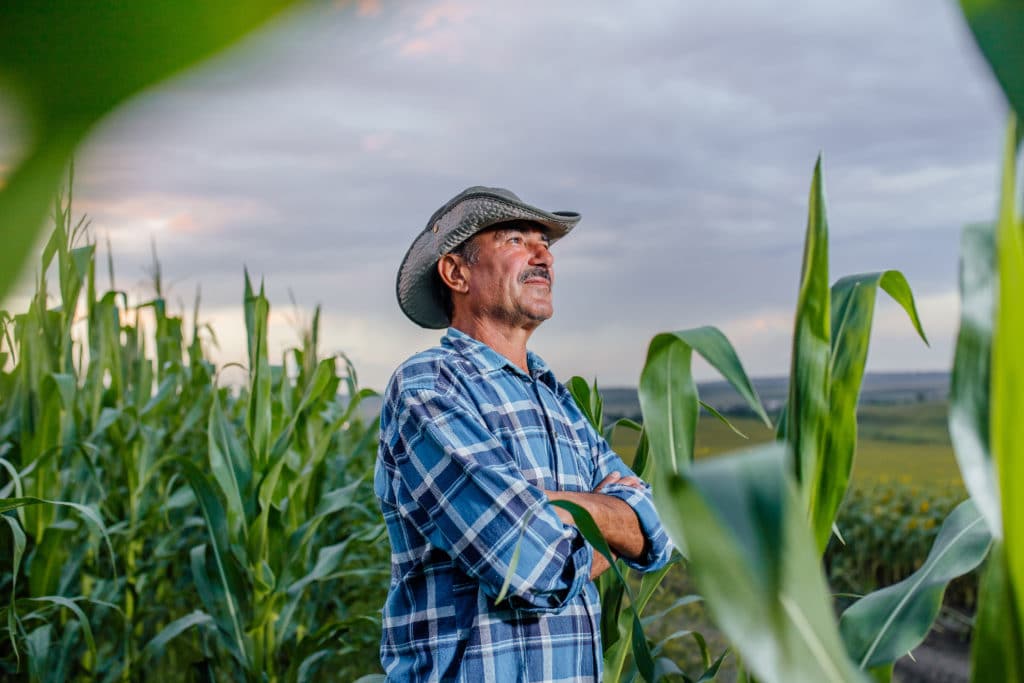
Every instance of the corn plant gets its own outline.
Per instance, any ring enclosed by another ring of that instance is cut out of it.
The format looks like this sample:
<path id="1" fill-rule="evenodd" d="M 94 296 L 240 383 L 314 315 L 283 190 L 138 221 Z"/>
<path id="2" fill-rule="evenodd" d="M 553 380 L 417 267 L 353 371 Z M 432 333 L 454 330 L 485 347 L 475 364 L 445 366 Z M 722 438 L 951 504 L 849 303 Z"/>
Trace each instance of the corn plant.
<path id="1" fill-rule="evenodd" d="M 660 642 L 648 644 L 645 639 L 636 635 L 637 623 L 645 627 L 653 620 L 662 619 L 675 610 L 700 599 L 699 595 L 680 596 L 658 614 L 644 617 L 643 613 L 666 576 L 683 559 L 676 553 L 670 563 L 656 571 L 642 574 L 638 579 L 622 559 L 615 562 L 615 571 L 603 573 L 597 582 L 602 612 L 601 631 L 604 665 L 604 680 L 611 682 L 633 680 L 644 671 L 648 680 L 657 679 L 664 675 L 675 674 L 687 681 L 695 680 L 685 674 L 675 662 L 658 655 L 672 635 Z M 650 477 L 651 463 L 646 433 L 641 425 L 625 417 L 608 426 L 604 426 L 603 403 L 596 381 L 590 386 L 582 377 L 572 377 L 567 385 L 578 406 L 598 433 L 610 441 L 615 429 L 629 429 L 639 434 L 631 468 L 642 478 Z M 697 680 L 713 680 L 728 652 L 726 650 L 713 659 L 702 633 L 694 631 L 689 634 L 700 651 L 704 669 Z M 639 590 L 628 599 L 628 587 L 638 582 Z"/>
<path id="2" fill-rule="evenodd" d="M 835 528 L 835 518 L 848 487 L 856 444 L 856 406 L 864 369 L 877 289 L 888 292 L 906 311 L 919 335 L 925 339 L 908 284 L 898 270 L 852 276 L 828 286 L 828 230 L 819 158 L 811 185 L 807 232 L 795 323 L 789 398 L 778 425 L 779 446 L 761 447 L 747 454 L 691 466 L 698 397 L 689 366 L 689 350 L 702 345 L 715 350 L 701 353 L 719 370 L 740 366 L 723 337 L 709 344 L 707 328 L 657 336 L 652 341 L 640 384 L 641 404 L 653 451 L 664 454 L 655 470 L 658 509 L 672 535 L 689 559 L 691 571 L 715 618 L 737 647 L 750 674 L 765 680 L 862 680 L 868 670 L 880 681 L 891 678 L 892 663 L 924 638 L 937 614 L 945 587 L 952 579 L 976 568 L 986 555 L 991 539 L 972 501 L 960 505 L 944 523 L 924 565 L 906 580 L 867 596 L 850 606 L 836 625 L 819 560 Z M 744 397 L 750 392 L 737 378 L 733 384 Z M 675 358 L 666 350 L 669 342 L 680 350 Z"/>

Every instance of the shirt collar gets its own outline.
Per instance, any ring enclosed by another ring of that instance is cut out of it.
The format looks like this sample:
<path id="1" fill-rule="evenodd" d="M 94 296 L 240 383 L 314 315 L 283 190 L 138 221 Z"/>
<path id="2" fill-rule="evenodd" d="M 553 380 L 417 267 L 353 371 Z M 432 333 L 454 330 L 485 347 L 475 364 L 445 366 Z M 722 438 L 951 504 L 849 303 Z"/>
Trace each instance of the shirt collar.
<path id="1" fill-rule="evenodd" d="M 550 386 L 554 385 L 557 381 L 549 367 L 541 357 L 531 351 L 527 350 L 527 362 L 530 372 L 526 373 L 513 362 L 484 343 L 455 328 L 449 327 L 441 340 L 442 346 L 455 349 L 485 373 L 498 371 L 507 368 L 521 376 L 535 380 L 542 380 Z"/>

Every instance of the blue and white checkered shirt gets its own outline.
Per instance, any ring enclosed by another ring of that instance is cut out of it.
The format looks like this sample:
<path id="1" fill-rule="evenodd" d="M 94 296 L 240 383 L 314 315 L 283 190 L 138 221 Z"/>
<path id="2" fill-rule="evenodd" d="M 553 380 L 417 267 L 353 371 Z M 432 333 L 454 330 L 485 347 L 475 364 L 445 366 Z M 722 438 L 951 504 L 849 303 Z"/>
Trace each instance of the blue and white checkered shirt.
<path id="1" fill-rule="evenodd" d="M 400 366 L 388 384 L 381 415 L 381 440 L 374 483 L 393 546 L 389 593 L 383 609 L 382 662 L 389 681 L 414 683 L 450 681 L 510 683 L 600 681 L 602 670 L 599 596 L 590 576 L 593 550 L 576 528 L 561 522 L 541 489 L 589 492 L 610 473 L 633 474 L 585 419 L 569 393 L 537 355 L 528 352 L 528 374 L 486 345 L 457 330 L 449 329 L 441 345 L 413 356 Z M 672 548 L 655 511 L 650 491 L 612 483 L 601 491 L 627 502 L 635 511 L 646 539 L 644 556 L 627 564 L 645 572 L 666 564 Z M 496 604 L 518 542 L 521 548 L 505 601 Z"/>

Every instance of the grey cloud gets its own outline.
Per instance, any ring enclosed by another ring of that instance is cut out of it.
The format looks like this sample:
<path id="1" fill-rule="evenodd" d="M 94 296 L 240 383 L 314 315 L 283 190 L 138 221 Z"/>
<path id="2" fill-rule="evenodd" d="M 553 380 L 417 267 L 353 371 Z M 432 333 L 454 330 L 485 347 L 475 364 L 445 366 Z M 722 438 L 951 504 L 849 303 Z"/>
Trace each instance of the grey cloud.
<path id="1" fill-rule="evenodd" d="M 919 293 L 939 293 L 954 288 L 959 226 L 991 216 L 1003 106 L 957 18 L 955 5 L 918 1 L 902 3 L 803 3 L 782 12 L 775 3 L 730 4 L 475 2 L 455 19 L 420 30 L 415 25 L 434 4 L 388 5 L 374 18 L 322 9 L 219 60 L 218 68 L 180 79 L 156 95 L 140 100 L 106 125 L 79 160 L 79 194 L 102 203 L 152 192 L 264 207 L 260 212 L 219 213 L 215 229 L 196 202 L 197 231 L 157 234 L 166 273 L 184 286 L 200 281 L 211 305 L 234 305 L 240 297 L 242 264 L 265 276 L 276 294 L 292 287 L 301 302 L 402 329 L 393 293 L 394 272 L 407 244 L 436 206 L 468 184 L 507 185 L 532 203 L 584 213 L 579 232 L 556 249 L 558 318 L 545 327 L 558 357 L 561 347 L 613 320 L 641 335 L 683 324 L 721 323 L 768 308 L 787 310 L 795 300 L 810 177 L 815 157 L 823 149 L 832 228 L 833 274 L 902 267 Z M 139 272 L 149 253 L 137 248 L 124 254 L 124 271 Z M 433 40 L 438 52 L 399 54 L 411 40 Z"/>

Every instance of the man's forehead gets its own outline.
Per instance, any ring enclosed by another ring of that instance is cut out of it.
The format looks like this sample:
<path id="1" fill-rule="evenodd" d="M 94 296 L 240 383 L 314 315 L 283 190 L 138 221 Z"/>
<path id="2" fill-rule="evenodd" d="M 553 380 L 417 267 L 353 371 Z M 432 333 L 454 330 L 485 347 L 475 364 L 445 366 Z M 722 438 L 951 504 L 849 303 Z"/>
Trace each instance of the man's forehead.
<path id="1" fill-rule="evenodd" d="M 511 232 L 521 233 L 525 234 L 532 233 L 540 233 L 545 241 L 550 241 L 547 228 L 541 224 L 529 221 L 511 221 L 497 224 L 483 230 L 479 234 L 491 234 L 495 239 L 499 239 Z"/>

